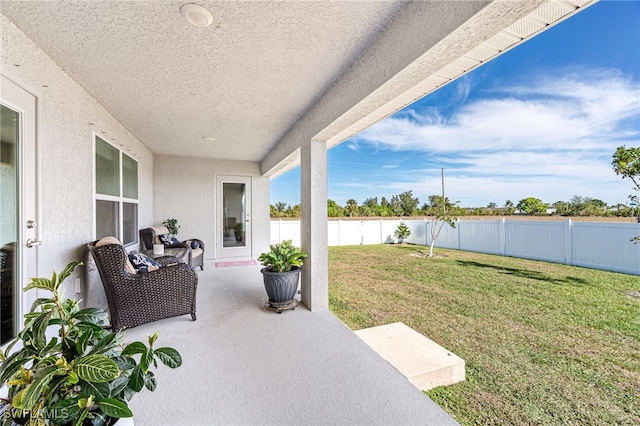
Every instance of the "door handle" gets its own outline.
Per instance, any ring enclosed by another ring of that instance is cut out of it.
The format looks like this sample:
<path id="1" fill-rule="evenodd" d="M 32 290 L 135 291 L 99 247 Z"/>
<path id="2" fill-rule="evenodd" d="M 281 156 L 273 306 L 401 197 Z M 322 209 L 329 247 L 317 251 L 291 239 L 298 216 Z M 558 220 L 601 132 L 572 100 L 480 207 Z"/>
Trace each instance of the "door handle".
<path id="1" fill-rule="evenodd" d="M 35 239 L 36 240 L 28 239 L 26 242 L 26 246 L 29 248 L 33 248 L 33 247 L 42 245 L 42 241 Z"/>

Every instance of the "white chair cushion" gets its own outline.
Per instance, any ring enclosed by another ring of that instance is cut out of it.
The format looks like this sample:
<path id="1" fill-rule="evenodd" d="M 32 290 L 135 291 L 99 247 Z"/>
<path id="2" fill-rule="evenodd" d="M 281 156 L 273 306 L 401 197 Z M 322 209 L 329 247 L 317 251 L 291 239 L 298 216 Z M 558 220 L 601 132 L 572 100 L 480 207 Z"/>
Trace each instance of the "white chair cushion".
<path id="1" fill-rule="evenodd" d="M 99 247 L 111 244 L 123 245 L 116 237 L 110 236 L 106 236 L 99 240 L 95 245 L 95 247 Z M 126 271 L 132 274 L 137 274 L 136 270 L 131 263 L 127 255 L 125 265 Z"/>
<path id="2" fill-rule="evenodd" d="M 122 245 L 122 244 L 116 237 L 110 236 L 106 236 L 99 240 L 95 245 L 95 247 L 100 247 L 105 245 L 112 244 Z"/>
<path id="3" fill-rule="evenodd" d="M 159 235 L 165 234 L 169 234 L 169 229 L 165 226 L 155 226 L 151 228 L 154 230 L 155 234 L 155 244 L 162 244 L 162 243 L 159 238 Z"/>

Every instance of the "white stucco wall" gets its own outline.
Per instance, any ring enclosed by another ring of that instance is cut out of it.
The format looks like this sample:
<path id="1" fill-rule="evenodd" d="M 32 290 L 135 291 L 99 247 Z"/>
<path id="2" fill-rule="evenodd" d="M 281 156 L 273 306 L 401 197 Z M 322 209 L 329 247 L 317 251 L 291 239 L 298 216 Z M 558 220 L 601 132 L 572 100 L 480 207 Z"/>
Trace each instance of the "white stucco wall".
<path id="1" fill-rule="evenodd" d="M 252 256 L 253 260 L 269 247 L 270 220 L 269 215 L 270 200 L 269 195 L 270 188 L 269 178 L 260 176 L 260 163 L 253 162 L 218 160 L 190 157 L 166 156 L 154 156 L 154 224 L 159 224 L 167 218 L 176 218 L 180 226 L 179 239 L 200 238 L 205 244 L 205 259 L 216 259 L 216 231 L 222 228 L 216 224 L 217 194 L 216 175 L 248 176 L 252 177 L 252 242 Z"/>
<path id="2" fill-rule="evenodd" d="M 38 107 L 37 149 L 39 157 L 39 193 L 38 200 L 41 213 L 38 219 L 43 245 L 27 253 L 35 255 L 37 250 L 38 276 L 50 276 L 52 269 L 60 270 L 69 262 L 75 260 L 85 260 L 86 251 L 85 244 L 94 239 L 93 182 L 93 161 L 94 155 L 92 139 L 94 132 L 112 142 L 127 152 L 138 157 L 139 177 L 139 224 L 144 227 L 153 223 L 153 154 L 81 87 L 76 83 L 39 48 L 1 14 L 0 25 L 2 39 L 0 72 L 36 96 Z M 92 298 L 93 289 L 89 290 L 83 285 L 85 302 Z M 76 275 L 83 277 L 83 271 L 77 271 Z M 128 96 L 124 93 L 113 96 Z M 71 278 L 68 284 L 75 282 Z"/>

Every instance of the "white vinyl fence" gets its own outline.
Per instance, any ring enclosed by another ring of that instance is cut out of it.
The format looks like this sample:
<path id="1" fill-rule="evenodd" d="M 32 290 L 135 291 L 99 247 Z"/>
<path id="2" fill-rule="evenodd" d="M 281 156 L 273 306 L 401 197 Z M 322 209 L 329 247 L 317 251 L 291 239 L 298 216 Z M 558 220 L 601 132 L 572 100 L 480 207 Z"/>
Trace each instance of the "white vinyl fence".
<path id="1" fill-rule="evenodd" d="M 629 241 L 640 233 L 640 223 L 554 221 L 512 220 L 499 219 L 495 220 L 480 220 L 458 221 L 455 229 L 445 224 L 434 246 L 439 247 L 554 262 L 631 274 L 640 275 L 640 244 L 635 245 Z M 401 220 L 329 220 L 328 225 L 328 246 L 380 244 L 397 242 L 394 233 Z M 295 245 L 300 245 L 300 220 L 272 220 L 270 229 L 271 243 L 291 239 Z M 403 220 L 412 232 L 406 242 L 424 245 L 431 244 L 430 227 L 432 221 L 423 219 Z"/>

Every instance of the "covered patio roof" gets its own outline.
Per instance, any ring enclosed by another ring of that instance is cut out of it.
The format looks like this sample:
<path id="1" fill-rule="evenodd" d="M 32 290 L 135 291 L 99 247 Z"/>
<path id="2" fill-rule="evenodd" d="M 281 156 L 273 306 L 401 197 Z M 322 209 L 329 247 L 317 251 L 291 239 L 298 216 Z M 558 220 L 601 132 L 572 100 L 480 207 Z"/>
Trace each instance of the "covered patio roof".
<path id="1" fill-rule="evenodd" d="M 199 28 L 188 23 L 179 11 L 185 1 L 34 1 L 2 0 L 1 11 L 151 151 L 159 155 L 175 155 L 261 162 L 263 174 L 274 176 L 300 163 L 300 143 L 309 139 L 325 141 L 329 147 L 337 143 L 593 3 L 594 0 L 388 1 L 197 1 L 213 14 L 212 25 Z M 41 81 L 43 87 L 50 85 L 46 78 Z"/>

